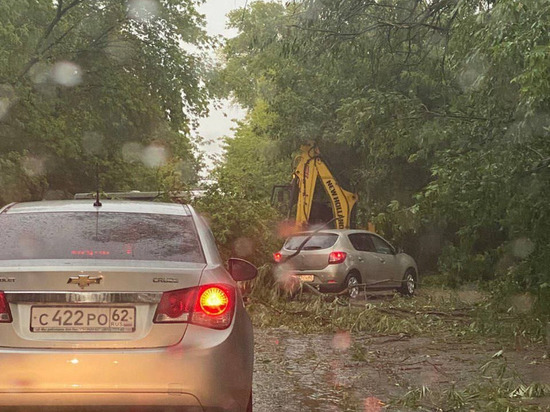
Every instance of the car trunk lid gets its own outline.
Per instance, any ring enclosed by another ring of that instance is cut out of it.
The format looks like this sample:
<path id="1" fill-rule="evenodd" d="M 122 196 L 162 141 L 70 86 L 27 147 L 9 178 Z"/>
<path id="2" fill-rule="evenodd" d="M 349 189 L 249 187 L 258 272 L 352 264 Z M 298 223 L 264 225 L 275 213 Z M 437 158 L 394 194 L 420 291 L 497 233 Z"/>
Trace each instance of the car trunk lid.
<path id="1" fill-rule="evenodd" d="M 325 268 L 328 264 L 329 255 L 339 236 L 333 233 L 324 233 L 309 234 L 305 233 L 295 235 L 288 238 L 283 247 L 282 252 L 283 259 L 287 260 L 291 256 L 289 263 L 297 270 L 319 270 Z"/>
<path id="2" fill-rule="evenodd" d="M 126 261 L 84 261 L 76 260 L 55 262 L 35 260 L 24 264 L 14 261 L 2 261 L 0 265 L 0 290 L 4 292 L 13 319 L 11 323 L 0 323 L 0 347 L 27 348 L 150 348 L 174 345 L 182 339 L 187 327 L 185 323 L 156 324 L 152 321 L 163 292 L 198 286 L 205 263 L 199 263 L 134 261 L 130 264 Z"/>
<path id="3" fill-rule="evenodd" d="M 311 251 L 302 251 L 297 255 L 291 258 L 289 261 L 293 268 L 300 271 L 309 270 L 319 270 L 323 269 L 328 265 L 328 261 L 330 250 L 313 250 Z M 284 259 L 288 258 L 292 253 L 287 251 L 283 251 L 282 255 Z"/>

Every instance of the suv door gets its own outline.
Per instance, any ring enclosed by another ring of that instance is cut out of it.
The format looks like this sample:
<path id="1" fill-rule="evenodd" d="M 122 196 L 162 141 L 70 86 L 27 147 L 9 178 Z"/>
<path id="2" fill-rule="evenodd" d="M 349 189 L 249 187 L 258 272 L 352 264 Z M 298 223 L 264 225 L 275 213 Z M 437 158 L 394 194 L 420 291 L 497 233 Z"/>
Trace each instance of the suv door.
<path id="1" fill-rule="evenodd" d="M 398 266 L 395 255 L 395 250 L 390 244 L 380 237 L 369 233 L 368 236 L 373 245 L 374 249 L 373 253 L 381 264 L 383 277 L 390 280 L 392 284 L 401 282 L 403 274 L 398 272 Z"/>
<path id="2" fill-rule="evenodd" d="M 348 238 L 354 249 L 356 250 L 358 265 L 362 277 L 362 281 L 366 283 L 379 282 L 387 278 L 384 272 L 385 268 L 381 259 L 377 256 L 372 242 L 367 233 L 353 233 L 348 235 Z"/>

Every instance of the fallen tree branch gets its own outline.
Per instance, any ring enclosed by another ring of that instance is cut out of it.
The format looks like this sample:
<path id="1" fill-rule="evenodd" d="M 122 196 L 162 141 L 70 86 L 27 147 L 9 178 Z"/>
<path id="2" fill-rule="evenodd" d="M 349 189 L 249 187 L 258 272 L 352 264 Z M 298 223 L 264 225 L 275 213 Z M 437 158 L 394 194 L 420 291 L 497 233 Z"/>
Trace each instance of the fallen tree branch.
<path id="1" fill-rule="evenodd" d="M 278 314 L 282 314 L 286 312 L 280 310 L 269 304 L 261 300 L 250 297 L 252 296 L 247 296 L 248 301 L 252 302 L 259 303 L 264 306 L 278 313 Z"/>
<path id="2" fill-rule="evenodd" d="M 393 307 L 387 308 L 383 308 L 375 307 L 374 309 L 380 312 L 390 314 L 402 314 L 400 313 L 407 314 L 413 316 L 426 314 L 430 315 L 441 316 L 449 318 L 471 317 L 471 314 L 460 312 L 455 311 L 451 312 L 429 311 L 414 311 L 406 309 Z"/>

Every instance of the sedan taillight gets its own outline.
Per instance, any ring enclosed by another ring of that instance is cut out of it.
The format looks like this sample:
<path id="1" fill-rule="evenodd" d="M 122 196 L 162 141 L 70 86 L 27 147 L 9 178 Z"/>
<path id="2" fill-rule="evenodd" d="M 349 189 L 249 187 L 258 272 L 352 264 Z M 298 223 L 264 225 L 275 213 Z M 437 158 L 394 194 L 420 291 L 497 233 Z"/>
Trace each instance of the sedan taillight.
<path id="1" fill-rule="evenodd" d="M 12 322 L 12 318 L 9 305 L 5 296 L 4 292 L 0 292 L 0 323 L 10 323 Z"/>
<path id="2" fill-rule="evenodd" d="M 329 256 L 328 263 L 331 264 L 338 264 L 344 262 L 347 256 L 347 253 L 342 251 L 332 251 Z"/>
<path id="3" fill-rule="evenodd" d="M 273 258 L 276 263 L 280 263 L 282 260 L 282 254 L 279 252 L 277 252 L 273 254 Z"/>
<path id="4" fill-rule="evenodd" d="M 162 297 L 157 309 L 154 319 L 154 323 L 177 323 L 188 322 L 193 309 L 196 298 L 197 291 L 195 287 L 187 289 L 177 290 L 163 293 Z"/>
<path id="5" fill-rule="evenodd" d="M 154 323 L 191 323 L 215 329 L 225 329 L 231 324 L 235 303 L 235 294 L 232 286 L 220 284 L 212 284 L 198 287 L 167 292 L 164 293 L 158 306 L 154 318 Z"/>

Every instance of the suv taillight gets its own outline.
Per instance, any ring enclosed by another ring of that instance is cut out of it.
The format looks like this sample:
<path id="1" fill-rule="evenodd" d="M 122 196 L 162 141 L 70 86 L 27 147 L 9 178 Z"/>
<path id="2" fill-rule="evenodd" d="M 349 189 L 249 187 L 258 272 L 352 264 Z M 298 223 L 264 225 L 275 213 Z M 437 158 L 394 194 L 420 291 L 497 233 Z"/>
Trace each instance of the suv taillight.
<path id="1" fill-rule="evenodd" d="M 12 322 L 12 318 L 9 305 L 5 296 L 4 292 L 0 292 L 0 323 L 10 323 Z"/>
<path id="2" fill-rule="evenodd" d="M 231 324 L 235 303 L 235 294 L 232 286 L 220 284 L 212 284 L 198 287 L 167 292 L 164 293 L 158 306 L 154 318 L 154 323 L 191 323 L 215 329 L 225 329 Z"/>
<path id="3" fill-rule="evenodd" d="M 328 263 L 331 264 L 338 264 L 344 262 L 347 256 L 347 253 L 342 251 L 332 251 L 329 256 Z"/>
<path id="4" fill-rule="evenodd" d="M 277 252 L 273 254 L 273 258 L 276 263 L 280 263 L 282 260 L 282 254 L 279 252 Z"/>

